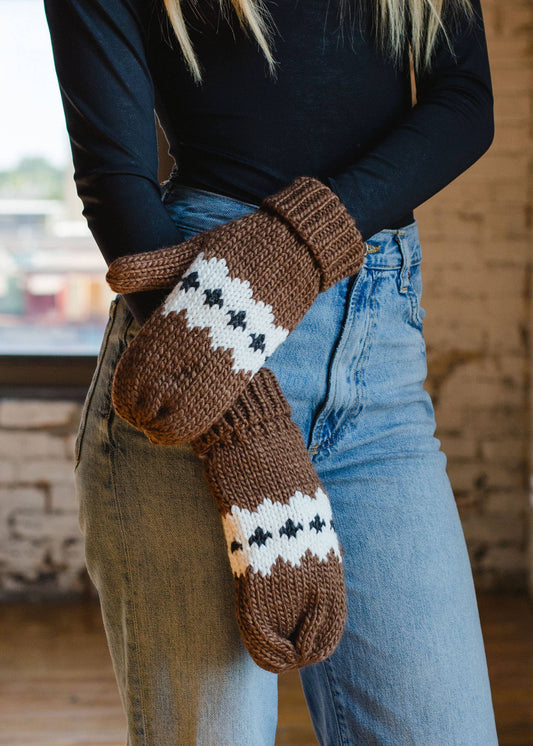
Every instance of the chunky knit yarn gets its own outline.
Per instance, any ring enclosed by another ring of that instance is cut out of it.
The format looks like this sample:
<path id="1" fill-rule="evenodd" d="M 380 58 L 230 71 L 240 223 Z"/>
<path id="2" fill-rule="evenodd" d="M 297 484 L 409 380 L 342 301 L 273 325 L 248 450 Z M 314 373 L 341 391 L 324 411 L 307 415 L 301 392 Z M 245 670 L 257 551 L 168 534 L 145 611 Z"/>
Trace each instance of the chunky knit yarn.
<path id="1" fill-rule="evenodd" d="M 346 603 L 341 550 L 334 525 L 330 502 L 310 461 L 300 430 L 291 419 L 289 406 L 272 371 L 263 367 L 248 385 L 235 404 L 210 430 L 191 444 L 202 460 L 206 478 L 222 518 L 228 554 L 235 581 L 237 618 L 244 641 L 251 655 L 259 666 L 276 673 L 323 660 L 333 652 L 341 637 L 346 617 Z"/>
<path id="2" fill-rule="evenodd" d="M 170 275 L 177 282 L 166 299 L 143 326 L 121 358 L 115 373 L 112 394 L 116 413 L 136 427 L 143 430 L 154 443 L 177 444 L 187 442 L 206 432 L 233 404 L 269 356 L 296 326 L 318 295 L 340 279 L 358 272 L 364 260 L 364 241 L 344 205 L 328 187 L 314 177 L 301 176 L 279 192 L 266 198 L 256 211 L 199 234 L 180 245 L 114 260 L 106 278 L 117 293 L 168 287 Z M 190 257 L 190 263 L 184 271 L 183 264 Z"/>
<path id="3" fill-rule="evenodd" d="M 331 654 L 340 639 L 345 622 L 346 604 L 341 551 L 335 531 L 329 500 L 310 461 L 301 433 L 291 418 L 291 410 L 272 371 L 262 368 L 226 412 L 203 434 L 192 441 L 192 448 L 202 460 L 205 476 L 222 518 L 230 563 L 235 579 L 237 619 L 246 645 L 255 661 L 268 670 L 277 672 L 319 661 Z M 195 247 L 190 241 L 157 253 L 150 260 L 151 271 L 148 275 L 144 267 L 137 271 L 127 257 L 111 266 L 109 276 L 115 289 L 127 292 L 172 287 L 177 283 L 190 263 Z M 153 431 L 145 433 L 153 441 Z"/>

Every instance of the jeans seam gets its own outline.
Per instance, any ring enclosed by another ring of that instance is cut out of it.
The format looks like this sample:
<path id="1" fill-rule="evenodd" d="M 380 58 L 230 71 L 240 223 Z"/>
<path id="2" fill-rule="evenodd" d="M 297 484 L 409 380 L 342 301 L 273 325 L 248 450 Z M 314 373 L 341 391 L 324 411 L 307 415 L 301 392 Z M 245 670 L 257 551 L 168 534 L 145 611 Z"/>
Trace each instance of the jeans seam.
<path id="1" fill-rule="evenodd" d="M 334 446 L 344 433 L 352 417 L 357 416 L 361 413 L 363 407 L 361 391 L 363 387 L 358 384 L 356 387 L 356 395 L 353 403 L 346 413 L 343 424 L 338 428 L 324 441 L 320 441 L 315 448 L 312 449 L 312 457 L 319 455 L 324 449 Z M 356 375 L 360 365 L 364 365 L 368 359 L 371 347 L 371 334 L 374 326 L 375 318 L 375 303 L 376 293 L 374 292 L 381 280 L 378 274 L 372 281 L 372 285 L 369 306 L 369 319 L 364 341 L 361 350 L 359 357 L 352 364 L 351 369 L 355 371 Z"/>
<path id="2" fill-rule="evenodd" d="M 419 331 L 423 332 L 423 319 L 420 314 L 421 299 L 409 276 L 410 281 L 407 290 L 411 306 L 411 313 L 412 323 Z"/>
<path id="3" fill-rule="evenodd" d="M 413 326 L 422 332 L 423 323 L 418 310 L 418 298 L 416 294 L 411 285 L 408 288 L 407 293 L 409 297 L 411 308 L 411 319 Z"/>
<path id="4" fill-rule="evenodd" d="M 148 731 L 147 731 L 145 715 L 145 707 L 143 699 L 143 686 L 138 645 L 139 635 L 137 621 L 137 611 L 134 593 L 131 592 L 132 565 L 129 552 L 124 525 L 123 516 L 117 494 L 117 482 L 114 455 L 117 445 L 111 433 L 111 428 L 114 417 L 111 415 L 108 420 L 108 439 L 110 443 L 109 454 L 109 458 L 110 472 L 112 476 L 113 493 L 113 497 L 119 521 L 120 531 L 122 539 L 123 551 L 126 563 L 131 602 L 132 614 L 132 625 L 135 638 L 135 643 L 134 647 L 137 671 L 138 691 L 141 713 L 140 711 L 143 729 L 143 743 L 148 744 L 147 737 Z M 140 735 L 136 732 L 135 736 Z"/>
<path id="5" fill-rule="evenodd" d="M 344 336 L 349 319 L 352 311 L 353 299 L 358 282 L 366 268 L 364 266 L 348 289 L 345 303 L 345 307 L 340 331 L 334 344 L 332 350 L 328 363 L 326 392 L 324 402 L 324 408 L 319 412 L 315 423 L 311 426 L 310 439 L 310 454 L 315 455 L 319 452 L 324 442 L 320 440 L 320 434 L 327 416 L 332 407 L 326 409 L 326 405 L 331 396 L 330 386 L 331 387 L 333 367 L 340 350 L 341 342 L 343 346 L 342 349 L 346 348 L 347 340 Z M 317 434 L 316 445 L 312 445 L 314 432 Z"/>
<path id="6" fill-rule="evenodd" d="M 335 715 L 335 721 L 338 741 L 341 746 L 349 746 L 349 742 L 345 738 L 343 734 L 344 729 L 344 719 L 342 716 L 342 708 L 340 707 L 339 694 L 338 690 L 335 684 L 333 671 L 330 660 L 326 659 L 323 663 L 323 668 L 328 688 L 330 692 L 333 708 Z"/>

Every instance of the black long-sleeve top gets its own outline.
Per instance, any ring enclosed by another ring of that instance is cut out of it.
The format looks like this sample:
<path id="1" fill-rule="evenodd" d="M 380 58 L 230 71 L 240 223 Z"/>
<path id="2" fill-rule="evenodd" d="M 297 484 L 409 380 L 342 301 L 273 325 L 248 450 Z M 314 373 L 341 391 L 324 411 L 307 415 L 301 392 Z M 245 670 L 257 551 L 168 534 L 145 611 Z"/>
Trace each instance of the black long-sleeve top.
<path id="1" fill-rule="evenodd" d="M 461 174 L 490 147 L 494 134 L 492 86 L 480 0 L 472 0 L 475 21 L 445 24 L 452 49 L 440 30 L 432 68 L 416 78 L 417 104 L 413 107 L 407 51 L 402 65 L 396 65 L 373 43 L 369 14 L 356 9 L 346 17 L 342 35 L 335 0 L 265 0 L 275 24 L 274 49 L 278 76 L 270 76 L 265 58 L 254 39 L 245 35 L 230 12 L 228 21 L 218 13 L 217 0 L 200 0 L 204 21 L 185 8 L 191 39 L 203 69 L 204 83 L 198 87 L 187 69 L 160 0 L 44 0 L 75 169 L 75 182 L 91 232 L 108 264 L 118 256 L 167 246 L 179 242 L 179 232 L 161 201 L 154 109 L 164 129 L 181 182 L 259 204 L 263 198 L 286 185 L 298 175 L 316 176 L 331 187 L 347 207 L 365 240 L 383 228 L 404 226 L 413 220 L 413 210 Z M 127 300 L 139 320 L 145 319 L 161 298 L 159 294 L 137 294 Z"/>

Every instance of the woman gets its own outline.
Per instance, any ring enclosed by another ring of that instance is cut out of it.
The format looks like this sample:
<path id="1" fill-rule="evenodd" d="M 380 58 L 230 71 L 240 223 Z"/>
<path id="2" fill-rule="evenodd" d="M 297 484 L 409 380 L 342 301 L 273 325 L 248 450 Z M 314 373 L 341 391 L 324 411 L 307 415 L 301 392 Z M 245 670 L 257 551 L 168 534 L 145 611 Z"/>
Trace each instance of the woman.
<path id="1" fill-rule="evenodd" d="M 303 304 L 298 322 L 249 383 L 277 380 L 320 482 L 327 491 L 342 552 L 345 593 L 333 597 L 348 604 L 346 620 L 328 655 L 297 662 L 317 737 L 322 744 L 497 744 L 484 651 L 468 555 L 435 426 L 432 404 L 423 388 L 426 372 L 418 228 L 412 210 L 454 179 L 488 150 L 493 138 L 492 90 L 480 1 L 347 3 L 337 7 L 317 1 L 255 4 L 249 0 L 230 4 L 140 0 L 44 0 L 75 166 L 75 181 L 91 231 L 108 264 L 165 247 L 181 247 L 241 220 L 263 220 L 264 204 L 306 176 L 306 195 L 321 186 L 358 228 L 352 246 L 365 249 L 334 283 L 324 283 L 309 307 Z M 149 291 L 124 293 L 114 300 L 76 443 L 76 475 L 88 570 L 99 592 L 105 628 L 126 714 L 129 744 L 274 744 L 277 706 L 276 666 L 257 665 L 242 639 L 233 603 L 233 579 L 220 518 L 196 448 L 184 443 L 164 447 L 116 414 L 115 372 L 164 305 L 169 289 L 187 273 Z M 177 165 L 160 195 L 154 108 L 163 126 Z M 293 468 L 295 440 L 266 463 L 258 479 L 275 467 L 280 480 Z M 277 241 L 265 251 L 267 280 L 276 272 Z M 411 106 L 409 45 L 414 61 L 418 104 Z M 230 492 L 244 475 L 244 467 L 223 482 Z M 225 377 L 207 411 L 228 391 Z M 291 290 L 299 275 L 284 267 Z"/>

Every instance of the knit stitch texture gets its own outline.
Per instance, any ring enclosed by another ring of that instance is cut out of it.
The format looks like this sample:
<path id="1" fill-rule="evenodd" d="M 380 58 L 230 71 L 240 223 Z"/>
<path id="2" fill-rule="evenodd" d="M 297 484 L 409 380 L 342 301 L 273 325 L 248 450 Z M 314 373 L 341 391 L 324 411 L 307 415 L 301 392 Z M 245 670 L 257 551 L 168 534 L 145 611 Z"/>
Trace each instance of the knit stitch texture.
<path id="1" fill-rule="evenodd" d="M 249 652 L 259 666 L 276 673 L 323 660 L 332 653 L 339 641 L 345 624 L 346 604 L 341 548 L 336 533 L 329 499 L 311 463 L 300 431 L 290 416 L 290 408 L 273 373 L 264 367 L 248 385 L 234 407 L 204 435 L 192 442 L 192 447 L 202 460 L 206 478 L 222 518 L 228 554 L 235 581 L 236 613 L 242 636 Z"/>
<path id="2" fill-rule="evenodd" d="M 269 356 L 296 326 L 319 293 L 344 276 L 356 274 L 364 261 L 365 245 L 352 217 L 329 187 L 313 177 L 302 176 L 264 201 L 256 211 L 190 238 L 181 245 L 115 260 L 106 276 L 111 287 L 118 292 L 163 288 L 176 281 L 165 301 L 145 323 L 120 360 L 115 373 L 112 394 L 117 414 L 144 432 L 154 443 L 181 444 L 200 436 L 230 408 Z M 191 262 L 184 271 L 183 262 L 189 257 Z M 165 262 L 169 274 L 164 278 Z"/>

